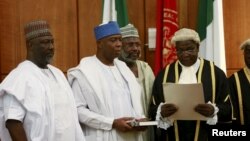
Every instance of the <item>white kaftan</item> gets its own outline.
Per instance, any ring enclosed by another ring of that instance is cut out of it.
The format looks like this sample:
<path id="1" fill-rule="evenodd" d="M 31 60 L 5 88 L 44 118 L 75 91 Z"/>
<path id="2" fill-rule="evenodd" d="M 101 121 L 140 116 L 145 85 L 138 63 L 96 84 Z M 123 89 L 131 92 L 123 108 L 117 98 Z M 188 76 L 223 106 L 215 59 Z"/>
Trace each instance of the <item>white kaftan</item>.
<path id="1" fill-rule="evenodd" d="M 118 132 L 114 129 L 112 129 L 113 120 L 116 118 L 125 117 L 131 117 L 140 118 L 144 117 L 143 112 L 141 101 L 141 91 L 139 84 L 138 84 L 134 75 L 126 65 L 126 64 L 116 59 L 114 61 L 114 66 L 107 66 L 101 63 L 95 56 L 91 57 L 83 58 L 80 63 L 80 65 L 75 68 L 70 69 L 68 72 L 68 78 L 74 92 L 75 97 L 78 110 L 79 119 L 81 123 L 86 124 L 82 126 L 82 127 L 86 137 L 86 141 L 141 141 L 142 139 L 141 132 L 130 132 L 124 133 Z"/>
<path id="2" fill-rule="evenodd" d="M 142 103 L 145 116 L 149 115 L 148 114 L 148 109 L 152 99 L 152 90 L 155 77 L 153 72 L 150 66 L 145 62 L 140 60 L 136 60 L 136 62 L 138 70 L 138 76 L 137 80 L 140 85 L 142 89 Z M 150 128 L 149 126 L 145 132 L 144 130 L 143 137 L 143 141 L 154 141 L 154 133 L 152 125 Z"/>
<path id="3" fill-rule="evenodd" d="M 50 65 L 48 65 L 49 76 L 43 73 L 41 69 L 36 66 L 36 65 L 29 61 L 24 61 L 5 78 L 0 87 L 0 94 L 3 98 L 0 107 L 3 107 L 3 117 L 5 121 L 9 119 L 14 119 L 23 122 L 24 129 L 27 137 L 29 141 L 85 141 L 80 125 L 78 121 L 77 111 L 72 91 L 63 73 L 58 69 Z M 2 135 L 7 138 L 8 134 Z"/>

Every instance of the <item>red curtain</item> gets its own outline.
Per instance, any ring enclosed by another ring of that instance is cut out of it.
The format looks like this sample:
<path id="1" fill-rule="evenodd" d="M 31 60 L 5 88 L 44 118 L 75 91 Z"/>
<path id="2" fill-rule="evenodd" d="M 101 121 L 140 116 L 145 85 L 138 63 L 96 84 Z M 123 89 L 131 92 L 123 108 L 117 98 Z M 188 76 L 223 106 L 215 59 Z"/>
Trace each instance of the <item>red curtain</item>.
<path id="1" fill-rule="evenodd" d="M 156 41 L 155 60 L 155 64 L 154 71 L 155 75 L 157 75 L 159 71 L 167 65 L 173 62 L 177 59 L 175 48 L 171 44 L 171 38 L 175 32 L 176 31 L 178 30 L 178 13 L 176 5 L 176 0 L 157 0 L 157 10 L 156 33 Z"/>

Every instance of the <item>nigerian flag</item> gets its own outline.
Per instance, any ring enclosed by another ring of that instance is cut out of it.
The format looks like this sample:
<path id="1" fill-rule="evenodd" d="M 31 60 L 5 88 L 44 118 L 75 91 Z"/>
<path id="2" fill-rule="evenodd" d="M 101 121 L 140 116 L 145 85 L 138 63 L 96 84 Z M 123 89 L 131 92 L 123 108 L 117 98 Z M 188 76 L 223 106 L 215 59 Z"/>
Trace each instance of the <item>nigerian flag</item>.
<path id="1" fill-rule="evenodd" d="M 126 26 L 129 22 L 128 18 L 127 9 L 126 0 L 104 0 L 102 1 L 103 5 L 103 8 L 102 23 L 106 23 L 110 21 L 117 21 L 120 27 Z"/>
<path id="2" fill-rule="evenodd" d="M 226 73 L 225 49 L 224 42 L 224 36 L 223 17 L 222 0 L 199 0 L 198 14 L 197 31 L 199 34 L 201 40 L 200 49 L 200 56 L 204 58 L 215 62 L 215 66 L 216 65 L 219 67 Z"/>

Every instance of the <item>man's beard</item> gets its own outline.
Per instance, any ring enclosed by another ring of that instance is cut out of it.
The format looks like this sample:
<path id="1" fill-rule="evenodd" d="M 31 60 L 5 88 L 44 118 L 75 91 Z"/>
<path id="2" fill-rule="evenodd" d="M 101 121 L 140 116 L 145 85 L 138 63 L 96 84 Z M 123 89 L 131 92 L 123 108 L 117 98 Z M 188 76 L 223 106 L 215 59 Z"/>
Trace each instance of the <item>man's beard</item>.
<path id="1" fill-rule="evenodd" d="M 121 53 L 119 58 L 125 62 L 130 64 L 135 63 L 136 63 L 136 60 L 129 58 L 129 54 L 127 53 L 123 50 L 121 50 Z"/>
<path id="2" fill-rule="evenodd" d="M 53 55 L 47 55 L 46 58 L 46 64 L 51 64 L 53 61 Z"/>

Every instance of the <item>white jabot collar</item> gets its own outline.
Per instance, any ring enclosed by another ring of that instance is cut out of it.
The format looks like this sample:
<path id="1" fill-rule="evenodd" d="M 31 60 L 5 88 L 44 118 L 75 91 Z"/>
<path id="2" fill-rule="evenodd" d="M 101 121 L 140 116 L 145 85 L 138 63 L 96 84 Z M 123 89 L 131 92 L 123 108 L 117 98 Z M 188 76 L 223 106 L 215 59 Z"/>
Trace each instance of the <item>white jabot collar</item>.
<path id="1" fill-rule="evenodd" d="M 182 84 L 197 83 L 196 72 L 198 71 L 200 64 L 200 59 L 196 59 L 198 60 L 191 66 L 187 67 L 180 63 L 182 62 L 179 62 L 179 64 L 180 64 L 182 68 L 182 72 L 181 72 L 179 81 L 178 83 Z"/>

